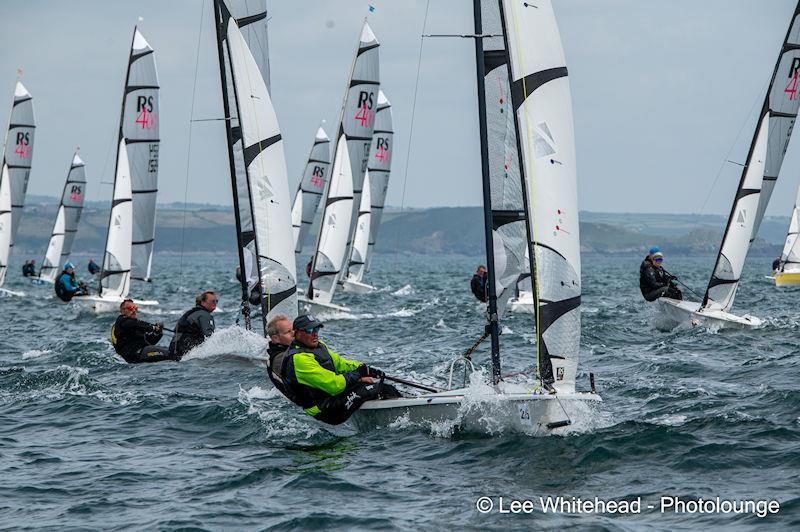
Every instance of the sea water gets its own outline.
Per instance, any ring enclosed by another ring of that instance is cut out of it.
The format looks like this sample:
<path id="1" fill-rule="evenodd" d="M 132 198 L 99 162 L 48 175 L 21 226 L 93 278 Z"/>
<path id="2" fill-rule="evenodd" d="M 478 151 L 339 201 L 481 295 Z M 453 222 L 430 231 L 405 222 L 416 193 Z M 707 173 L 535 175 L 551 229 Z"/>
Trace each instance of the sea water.
<path id="1" fill-rule="evenodd" d="M 26 292 L 26 298 L 0 298 L 0 528 L 167 529 L 370 529 L 539 528 L 596 526 L 607 529 L 726 527 L 788 529 L 800 527 L 800 289 L 777 289 L 766 279 L 771 259 L 750 258 L 733 310 L 766 319 L 764 328 L 746 331 L 712 331 L 702 328 L 658 331 L 638 289 L 639 257 L 583 256 L 582 352 L 577 387 L 588 390 L 588 372 L 594 372 L 603 403 L 571 412 L 573 423 L 565 435 L 534 437 L 494 425 L 490 433 L 465 433 L 454 427 L 412 425 L 401 419 L 379 430 L 358 434 L 350 424 L 330 428 L 311 420 L 274 390 L 266 375 L 265 344 L 257 318 L 251 333 L 236 325 L 239 289 L 233 278 L 235 256 L 210 255 L 155 255 L 152 284 L 134 284 L 132 296 L 160 300 L 159 308 L 140 317 L 172 327 L 200 290 L 215 289 L 221 295 L 215 336 L 179 363 L 127 365 L 114 353 L 108 338 L 114 315 L 99 316 L 55 299 L 52 287 L 28 285 L 12 261 L 6 287 Z M 441 386 L 447 383 L 449 363 L 481 335 L 486 314 L 469 292 L 468 281 L 481 257 L 447 256 L 377 256 L 369 280 L 378 290 L 368 295 L 337 294 L 336 301 L 352 311 L 327 317 L 321 336 L 336 350 L 395 374 Z M 525 371 L 534 364 L 535 334 L 531 316 L 513 314 L 502 321 L 503 372 Z M 714 257 L 669 259 L 666 267 L 702 294 Z M 712 501 L 708 508 L 724 508 L 724 501 L 778 502 L 778 513 L 704 511 L 699 499 Z M 478 368 L 488 368 L 487 344 L 472 356 Z M 662 508 L 662 499 L 683 501 L 693 512 Z M 562 511 L 548 511 L 560 500 Z"/>

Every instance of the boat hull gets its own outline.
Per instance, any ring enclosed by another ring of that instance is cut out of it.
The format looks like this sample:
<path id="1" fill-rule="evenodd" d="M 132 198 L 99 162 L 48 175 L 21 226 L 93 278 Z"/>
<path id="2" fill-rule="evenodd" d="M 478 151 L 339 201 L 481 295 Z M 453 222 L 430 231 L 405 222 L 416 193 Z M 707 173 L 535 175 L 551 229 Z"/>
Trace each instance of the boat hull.
<path id="1" fill-rule="evenodd" d="M 11 290 L 4 288 L 0 288 L 0 297 L 24 297 L 25 293 L 23 292 Z"/>
<path id="2" fill-rule="evenodd" d="M 662 297 L 655 301 L 662 318 L 661 324 L 668 328 L 672 328 L 683 325 L 698 326 L 707 326 L 721 328 L 746 329 L 761 326 L 764 322 L 757 317 L 749 316 L 739 316 L 719 310 L 700 309 L 700 303 L 696 302 L 677 300 Z"/>
<path id="3" fill-rule="evenodd" d="M 55 281 L 51 281 L 50 279 L 45 279 L 38 277 L 28 277 L 29 281 L 34 285 L 53 285 Z"/>
<path id="4" fill-rule="evenodd" d="M 119 312 L 119 306 L 122 302 L 124 298 L 116 297 L 106 297 L 95 295 L 87 296 L 75 296 L 71 301 L 83 306 L 89 307 L 97 313 L 102 313 Z M 158 306 L 159 302 L 155 300 L 141 300 L 133 299 L 134 304 L 138 307 L 146 309 Z"/>
<path id="5" fill-rule="evenodd" d="M 304 297 L 298 297 L 298 309 L 301 314 L 320 314 L 320 315 L 338 312 L 348 312 L 351 310 L 346 307 L 337 305 L 330 303 L 325 303 L 316 300 L 312 301 Z"/>
<path id="6" fill-rule="evenodd" d="M 515 390 L 505 390 L 497 392 L 490 388 L 481 393 L 471 389 L 459 389 L 407 398 L 368 401 L 351 418 L 358 429 L 364 431 L 396 424 L 420 425 L 432 428 L 447 427 L 468 432 L 498 432 L 507 431 L 540 434 L 558 434 L 568 429 L 571 411 L 574 416 L 576 403 L 586 404 L 603 401 L 596 393 L 548 394 L 534 393 L 520 386 Z"/>
<path id="7" fill-rule="evenodd" d="M 800 286 L 800 272 L 779 272 L 774 275 L 770 277 L 774 282 L 776 286 Z"/>
<path id="8" fill-rule="evenodd" d="M 508 300 L 508 307 L 509 311 L 515 313 L 520 313 L 535 314 L 535 303 L 532 292 L 521 292 L 519 296 Z"/>
<path id="9" fill-rule="evenodd" d="M 342 287 L 345 292 L 357 294 L 361 295 L 366 294 L 372 292 L 376 290 L 373 286 L 360 282 L 348 279 L 342 280 Z"/>

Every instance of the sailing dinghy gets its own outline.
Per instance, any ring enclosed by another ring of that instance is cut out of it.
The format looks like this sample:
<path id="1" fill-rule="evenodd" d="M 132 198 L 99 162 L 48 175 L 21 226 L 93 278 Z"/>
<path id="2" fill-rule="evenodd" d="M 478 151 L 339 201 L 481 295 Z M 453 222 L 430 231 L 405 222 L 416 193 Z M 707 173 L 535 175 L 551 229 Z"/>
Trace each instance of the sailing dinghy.
<path id="1" fill-rule="evenodd" d="M 315 216 L 324 193 L 330 167 L 330 140 L 321 125 L 317 130 L 310 154 L 300 182 L 297 189 L 291 213 L 293 233 L 295 245 L 295 255 L 297 265 L 302 265 L 301 254 L 310 229 L 313 224 Z"/>
<path id="2" fill-rule="evenodd" d="M 655 303 L 669 325 L 687 324 L 696 325 L 704 324 L 717 328 L 750 328 L 760 326 L 763 320 L 752 316 L 738 316 L 730 313 L 737 290 L 748 250 L 758 231 L 783 162 L 800 105 L 800 88 L 798 76 L 800 72 L 800 1 L 794 10 L 788 31 L 782 45 L 758 119 L 746 162 L 744 166 L 715 265 L 702 302 L 681 301 L 660 297 Z"/>
<path id="3" fill-rule="evenodd" d="M 800 208 L 800 187 L 798 187 L 796 199 L 790 222 L 788 231 L 782 251 L 778 268 L 769 278 L 774 281 L 776 286 L 793 286 L 800 285 L 800 245 L 798 245 L 800 230 L 798 211 Z"/>
<path id="4" fill-rule="evenodd" d="M 369 182 L 366 177 L 363 188 L 365 195 L 368 191 L 371 199 L 367 205 L 363 201 L 359 211 L 359 216 L 346 278 L 342 282 L 343 291 L 361 294 L 375 291 L 374 287 L 363 281 L 364 275 L 370 271 L 373 254 L 387 193 L 390 174 L 393 149 L 393 134 L 391 105 L 382 90 L 378 91 L 378 106 L 375 117 L 375 128 L 367 168 L 369 175 Z M 367 225 L 369 230 L 366 247 L 359 243 L 363 237 L 360 233 Z M 362 222 L 362 216 L 369 216 L 369 223 Z"/>
<path id="5" fill-rule="evenodd" d="M 320 314 L 335 311 L 347 311 L 347 308 L 332 303 L 336 287 L 346 274 L 358 213 L 360 209 L 362 191 L 375 125 L 379 85 L 379 43 L 366 20 L 363 25 L 347 85 L 345 97 L 340 114 L 339 128 L 333 148 L 334 161 L 325 199 L 322 220 L 312 261 L 308 290 L 305 297 L 300 297 L 300 307 L 302 311 Z"/>
<path id="6" fill-rule="evenodd" d="M 459 388 L 412 397 L 367 402 L 352 416 L 359 428 L 370 428 L 403 419 L 413 423 L 458 420 L 464 427 L 479 426 L 488 418 L 503 420 L 504 426 L 527 432 L 546 432 L 559 430 L 571 423 L 571 416 L 581 404 L 601 400 L 598 394 L 577 392 L 575 386 L 580 340 L 580 308 L 581 288 L 576 166 L 570 92 L 562 46 L 551 3 L 547 0 L 536 1 L 536 9 L 528 9 L 516 0 L 474 1 L 475 35 L 465 36 L 475 40 L 484 206 L 484 231 L 486 240 L 488 280 L 487 332 L 491 335 L 492 385 Z M 531 248 L 535 309 L 536 339 L 535 366 L 537 370 L 536 382 L 517 383 L 502 377 L 499 335 L 502 312 L 524 267 L 525 250 Z M 473 415 L 476 402 L 488 406 L 490 414 Z"/>
<path id="7" fill-rule="evenodd" d="M 72 158 L 50 239 L 38 277 L 29 278 L 35 284 L 53 284 L 70 254 L 82 212 L 86 182 L 84 162 L 76 151 Z"/>

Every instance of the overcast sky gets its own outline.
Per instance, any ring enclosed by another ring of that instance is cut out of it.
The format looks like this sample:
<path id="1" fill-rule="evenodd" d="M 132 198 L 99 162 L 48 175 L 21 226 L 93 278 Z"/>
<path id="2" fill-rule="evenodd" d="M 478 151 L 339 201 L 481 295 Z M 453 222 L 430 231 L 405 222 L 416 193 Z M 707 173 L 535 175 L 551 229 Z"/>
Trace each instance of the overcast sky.
<path id="1" fill-rule="evenodd" d="M 743 162 L 752 137 L 755 119 L 796 1 L 782 0 L 553 0 L 570 73 L 577 145 L 580 209 L 599 211 L 699 212 L 721 167 L 722 171 L 703 213 L 728 213 L 741 169 L 725 159 Z M 78 144 L 86 162 L 90 200 L 110 199 L 113 167 L 113 155 L 124 76 L 133 27 L 141 15 L 140 29 L 156 51 L 161 88 L 160 202 L 184 201 L 187 176 L 189 202 L 231 203 L 222 122 L 189 123 L 190 119 L 218 118 L 222 115 L 211 0 L 76 0 L 72 1 L 26 0 L 0 2 L 0 118 L 7 120 L 17 68 L 24 68 L 23 80 L 34 97 L 37 124 L 35 155 L 28 194 L 59 195 L 73 149 Z M 393 104 L 395 147 L 387 204 L 410 207 L 478 205 L 481 201 L 473 43 L 466 39 L 425 39 L 413 134 L 410 130 L 418 52 L 427 0 L 269 0 L 272 94 L 283 135 L 292 189 L 299 178 L 320 120 L 325 119 L 328 132 L 334 130 L 360 26 L 366 14 L 381 44 L 381 87 Z M 430 0 L 426 33 L 472 32 L 472 3 L 468 0 Z M 768 213 L 789 216 L 800 179 L 800 141 L 793 138 Z M 198 55 L 196 102 L 192 113 L 192 92 Z"/>

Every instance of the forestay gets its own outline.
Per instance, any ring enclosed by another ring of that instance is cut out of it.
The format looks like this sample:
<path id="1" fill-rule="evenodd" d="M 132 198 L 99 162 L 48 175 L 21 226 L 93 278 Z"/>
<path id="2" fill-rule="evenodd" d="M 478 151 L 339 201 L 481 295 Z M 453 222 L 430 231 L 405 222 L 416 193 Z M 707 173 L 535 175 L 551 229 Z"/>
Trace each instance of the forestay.
<path id="1" fill-rule="evenodd" d="M 105 298 L 126 298 L 129 292 L 131 276 L 133 218 L 132 195 L 130 169 L 125 139 L 119 141 L 118 147 L 112 206 L 109 218 L 108 230 L 101 275 L 101 286 L 100 295 Z"/>
<path id="2" fill-rule="evenodd" d="M 352 245 L 352 251 L 350 260 L 348 266 L 349 273 L 347 278 L 358 282 L 362 281 L 364 275 L 366 255 L 368 251 L 368 247 L 371 224 L 371 190 L 370 185 L 371 175 L 368 169 L 364 181 L 364 188 L 361 197 L 361 204 L 359 209 L 355 235 Z"/>
<path id="3" fill-rule="evenodd" d="M 119 138 L 125 140 L 130 164 L 133 218 L 131 273 L 133 279 L 149 281 L 151 277 L 151 268 L 155 226 L 156 204 L 158 185 L 160 111 L 159 102 L 159 83 L 153 49 L 139 31 L 135 28 L 131 48 L 124 92 L 120 125 Z"/>
<path id="4" fill-rule="evenodd" d="M 8 169 L 6 164 L 2 162 L 2 172 L 0 175 L 0 287 L 4 284 L 10 253 L 12 230 L 12 217 L 11 202 L 10 181 Z"/>
<path id="5" fill-rule="evenodd" d="M 27 190 L 33 155 L 35 128 L 35 121 L 33 103 L 31 95 L 22 83 L 17 81 L 15 88 L 14 96 L 5 143 L 4 160 L 8 170 L 11 200 L 12 216 L 10 242 L 10 246 L 13 246 L 19 228 Z"/>
<path id="6" fill-rule="evenodd" d="M 379 44 L 369 25 L 365 20 L 362 30 L 347 87 L 345 99 L 340 118 L 339 137 L 343 135 L 347 142 L 353 183 L 353 200 L 351 216 L 351 225 L 348 233 L 347 254 L 349 258 L 353 238 L 367 164 L 372 143 L 378 102 L 379 80 Z"/>
<path id="7" fill-rule="evenodd" d="M 519 129 L 523 166 L 528 186 L 528 209 L 534 253 L 533 283 L 535 290 L 539 374 L 545 382 L 552 381 L 559 392 L 574 393 L 580 338 L 581 275 L 576 162 L 572 111 L 568 75 L 560 36 L 550 0 L 536 1 L 536 9 L 527 8 L 517 1 L 503 0 L 501 4 L 512 73 L 511 98 Z"/>
<path id="8" fill-rule="evenodd" d="M 291 318 L 297 315 L 296 279 L 292 236 L 288 229 L 291 225 L 290 204 L 287 173 L 281 136 L 276 115 L 261 72 L 234 19 L 223 9 L 223 23 L 226 28 L 226 40 L 236 104 L 238 111 L 243 160 L 248 196 L 239 197 L 239 201 L 249 201 L 254 231 L 253 253 L 261 295 L 262 317 L 264 328 L 272 313 L 284 314 Z"/>
<path id="9" fill-rule="evenodd" d="M 779 54 L 767 93 L 759 121 L 766 115 L 769 120 L 769 128 L 763 177 L 757 212 L 754 220 L 751 241 L 755 238 L 767 207 L 782 165 L 800 106 L 800 87 L 798 76 L 800 72 L 800 2 L 797 3 L 791 18 L 791 22 Z"/>
<path id="10" fill-rule="evenodd" d="M 71 162 L 49 244 L 39 274 L 40 278 L 54 282 L 60 270 L 70 253 L 80 219 L 83 207 L 86 181 L 85 176 L 85 163 L 76 152 Z"/>
<path id="11" fill-rule="evenodd" d="M 315 217 L 320 202 L 323 196 L 330 169 L 330 141 L 323 128 L 319 127 L 316 133 L 309 157 L 295 195 L 295 199 L 292 209 L 292 223 L 295 247 L 296 261 L 299 261 L 302 250 Z"/>
<path id="12" fill-rule="evenodd" d="M 381 221 L 388 189 L 393 151 L 393 132 L 391 104 L 381 89 L 378 93 L 378 106 L 375 117 L 375 126 L 368 164 L 367 168 L 370 174 L 371 216 L 370 231 L 365 270 L 369 272 L 379 227 Z"/>
<path id="13" fill-rule="evenodd" d="M 312 264 L 311 276 L 307 295 L 308 299 L 327 303 L 331 302 L 339 273 L 342 269 L 345 257 L 353 200 L 353 180 L 347 142 L 342 134 L 338 140 L 325 204 L 321 217 L 321 223 Z"/>

